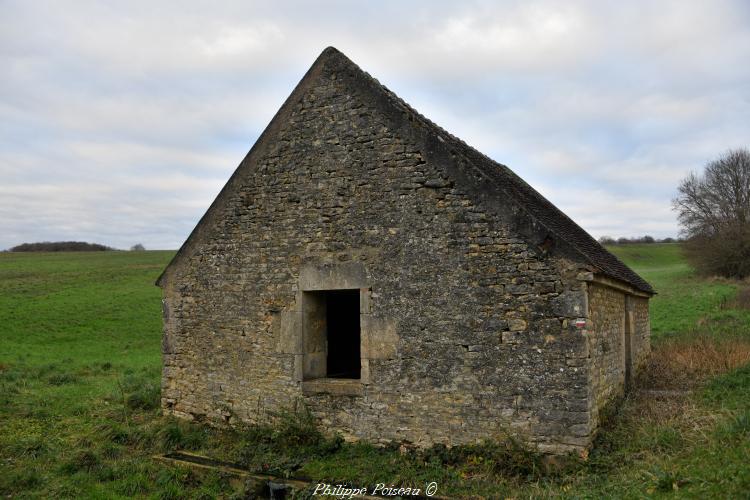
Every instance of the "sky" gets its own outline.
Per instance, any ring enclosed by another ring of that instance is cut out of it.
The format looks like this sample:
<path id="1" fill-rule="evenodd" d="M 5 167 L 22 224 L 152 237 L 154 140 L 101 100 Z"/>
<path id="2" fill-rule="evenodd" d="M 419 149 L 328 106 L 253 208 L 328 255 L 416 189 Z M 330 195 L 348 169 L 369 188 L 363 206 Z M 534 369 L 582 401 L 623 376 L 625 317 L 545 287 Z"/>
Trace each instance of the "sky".
<path id="1" fill-rule="evenodd" d="M 90 1 L 0 0 L 0 250 L 25 242 L 71 240 L 95 242 L 125 249 L 140 242 L 148 249 L 178 249 L 305 71 L 325 47 L 333 45 L 428 118 L 521 176 L 594 237 L 677 236 L 679 228 L 670 204 L 680 180 L 730 149 L 750 146 L 750 3 L 745 0 L 619 1 L 318 1 Z"/>

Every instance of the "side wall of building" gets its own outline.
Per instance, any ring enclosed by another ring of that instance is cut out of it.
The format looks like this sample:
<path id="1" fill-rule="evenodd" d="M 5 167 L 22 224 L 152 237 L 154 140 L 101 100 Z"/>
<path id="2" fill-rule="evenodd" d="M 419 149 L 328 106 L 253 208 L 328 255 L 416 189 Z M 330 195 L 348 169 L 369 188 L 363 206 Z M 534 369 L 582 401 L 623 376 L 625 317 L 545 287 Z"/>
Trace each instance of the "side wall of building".
<path id="1" fill-rule="evenodd" d="M 589 401 L 588 343 L 574 319 L 586 314 L 586 284 L 577 279 L 581 265 L 551 256 L 511 231 L 488 205 L 471 197 L 451 179 L 445 166 L 433 160 L 424 144 L 398 130 L 368 101 L 343 82 L 347 76 L 324 71 L 315 85 L 300 99 L 254 167 L 241 172 L 240 187 L 232 193 L 205 240 L 167 280 L 164 287 L 163 406 L 168 413 L 192 419 L 258 421 L 269 411 L 305 403 L 327 428 L 353 439 L 410 441 L 419 445 L 472 442 L 509 431 L 550 451 L 567 451 L 588 446 L 593 432 Z M 303 291 L 323 289 L 329 286 L 361 288 L 367 298 L 362 318 L 368 325 L 363 339 L 363 384 L 358 394 L 305 390 L 300 372 L 305 348 L 294 333 L 304 330 Z"/>
<path id="2" fill-rule="evenodd" d="M 651 351 L 651 343 L 650 345 L 651 336 L 649 310 L 649 299 L 645 297 L 630 296 L 630 312 L 632 313 L 633 335 L 632 339 L 633 345 L 633 358 L 634 372 L 637 372 L 638 368 L 643 365 Z"/>
<path id="3" fill-rule="evenodd" d="M 624 290 L 600 283 L 590 282 L 588 286 L 588 304 L 589 310 L 587 333 L 591 358 L 590 379 L 592 414 L 595 424 L 599 421 L 600 411 L 610 403 L 621 397 L 631 384 L 637 370 L 647 357 L 650 351 L 650 335 L 648 298 L 634 295 Z"/>

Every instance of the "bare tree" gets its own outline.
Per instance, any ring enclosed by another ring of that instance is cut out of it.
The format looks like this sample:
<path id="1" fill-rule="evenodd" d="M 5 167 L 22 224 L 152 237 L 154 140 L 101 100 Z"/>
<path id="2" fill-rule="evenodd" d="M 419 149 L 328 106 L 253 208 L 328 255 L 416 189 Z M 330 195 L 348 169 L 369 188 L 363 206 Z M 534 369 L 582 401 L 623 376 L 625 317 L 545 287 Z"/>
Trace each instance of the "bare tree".
<path id="1" fill-rule="evenodd" d="M 141 243 L 137 243 L 139 244 L 134 245 L 129 249 L 132 251 L 144 251 L 145 249 L 145 248 Z"/>
<path id="2" fill-rule="evenodd" d="M 689 257 L 699 271 L 708 274 L 716 274 L 728 277 L 743 278 L 750 275 L 750 151 L 746 148 L 729 151 L 719 158 L 708 163 L 702 176 L 691 172 L 678 186 L 678 195 L 673 201 L 673 207 L 677 214 L 686 240 L 685 244 Z"/>

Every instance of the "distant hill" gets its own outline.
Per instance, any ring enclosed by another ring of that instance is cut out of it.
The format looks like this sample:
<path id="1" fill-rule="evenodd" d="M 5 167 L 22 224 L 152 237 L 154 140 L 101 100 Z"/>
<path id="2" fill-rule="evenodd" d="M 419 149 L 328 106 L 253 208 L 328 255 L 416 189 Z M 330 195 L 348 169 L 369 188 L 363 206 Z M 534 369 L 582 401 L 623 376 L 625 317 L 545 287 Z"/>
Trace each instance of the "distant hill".
<path id="1" fill-rule="evenodd" d="M 57 252 L 80 251 L 106 251 L 115 249 L 104 245 L 92 243 L 71 241 L 64 241 L 62 242 L 47 242 L 25 243 L 16 246 L 9 249 L 10 252 Z"/>

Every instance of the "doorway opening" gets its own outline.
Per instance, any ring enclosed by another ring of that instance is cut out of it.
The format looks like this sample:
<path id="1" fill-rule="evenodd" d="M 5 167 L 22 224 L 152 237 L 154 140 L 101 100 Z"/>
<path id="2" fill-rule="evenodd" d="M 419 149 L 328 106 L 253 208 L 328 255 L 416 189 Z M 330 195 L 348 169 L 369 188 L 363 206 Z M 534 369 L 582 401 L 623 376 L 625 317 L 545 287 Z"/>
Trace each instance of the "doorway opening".
<path id="1" fill-rule="evenodd" d="M 360 341 L 361 334 L 360 323 L 360 292 L 357 288 L 353 290 L 333 290 L 324 292 L 326 305 L 326 342 L 327 346 L 326 363 L 326 378 L 360 379 L 361 373 L 361 364 Z"/>
<path id="2" fill-rule="evenodd" d="M 625 310 L 624 333 L 624 381 L 625 391 L 627 391 L 631 388 L 633 375 L 632 370 L 632 342 L 633 320 L 633 314 L 631 311 L 632 307 L 630 299 L 627 295 L 625 298 Z"/>

